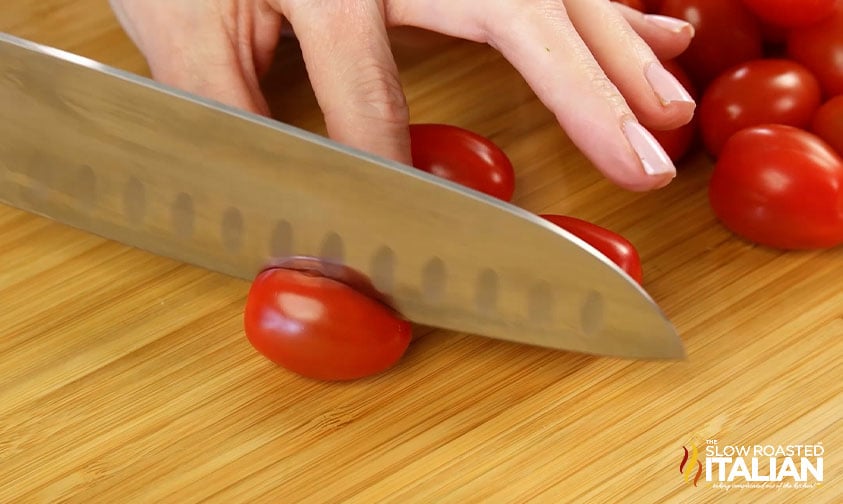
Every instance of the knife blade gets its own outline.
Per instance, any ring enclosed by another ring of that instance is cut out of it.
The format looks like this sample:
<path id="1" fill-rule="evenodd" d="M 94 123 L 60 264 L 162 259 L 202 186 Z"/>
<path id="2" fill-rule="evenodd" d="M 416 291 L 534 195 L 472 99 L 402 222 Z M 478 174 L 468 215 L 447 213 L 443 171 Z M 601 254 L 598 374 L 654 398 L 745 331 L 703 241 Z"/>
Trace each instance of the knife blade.
<path id="1" fill-rule="evenodd" d="M 584 353 L 642 359 L 681 358 L 685 350 L 675 329 L 651 297 L 620 269 L 585 242 L 522 209 L 407 166 L 352 149 L 287 124 L 237 110 L 73 54 L 0 33 L 0 202 L 160 255 L 250 281 L 265 267 L 293 258 L 311 258 L 361 274 L 399 313 L 416 323 L 532 345 Z"/>

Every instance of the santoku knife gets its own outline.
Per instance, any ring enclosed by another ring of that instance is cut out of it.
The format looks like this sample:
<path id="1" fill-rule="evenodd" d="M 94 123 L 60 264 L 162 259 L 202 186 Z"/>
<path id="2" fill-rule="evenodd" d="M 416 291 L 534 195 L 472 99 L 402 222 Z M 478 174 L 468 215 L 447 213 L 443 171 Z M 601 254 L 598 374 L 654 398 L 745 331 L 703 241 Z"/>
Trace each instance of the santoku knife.
<path id="1" fill-rule="evenodd" d="M 421 324 L 563 350 L 631 358 L 681 358 L 685 352 L 676 331 L 649 295 L 621 270 L 585 242 L 522 209 L 409 167 L 361 152 L 279 122 L 230 108 L 56 49 L 0 33 L 0 202 L 148 251 L 250 281 L 265 266 L 295 257 L 311 257 L 361 273 L 404 317 Z"/>

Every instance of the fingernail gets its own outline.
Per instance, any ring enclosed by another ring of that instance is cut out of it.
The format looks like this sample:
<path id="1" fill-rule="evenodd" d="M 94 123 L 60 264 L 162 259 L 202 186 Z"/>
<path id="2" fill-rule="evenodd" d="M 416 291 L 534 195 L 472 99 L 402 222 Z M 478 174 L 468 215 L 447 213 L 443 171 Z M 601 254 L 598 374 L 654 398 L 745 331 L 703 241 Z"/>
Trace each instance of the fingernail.
<path id="1" fill-rule="evenodd" d="M 650 22 L 661 28 L 678 34 L 684 30 L 688 30 L 692 38 L 695 34 L 695 30 L 693 25 L 683 20 L 667 16 L 650 14 L 643 15 Z"/>
<path id="2" fill-rule="evenodd" d="M 694 103 L 693 99 L 688 92 L 677 79 L 658 62 L 650 62 L 645 69 L 645 77 L 664 106 L 672 102 L 683 102 Z"/>
<path id="3" fill-rule="evenodd" d="M 659 143 L 648 130 L 639 123 L 631 118 L 623 122 L 622 127 L 624 134 L 640 160 L 645 172 L 649 175 L 656 175 L 671 174 L 675 176 L 676 172 L 675 168 L 671 160 Z"/>

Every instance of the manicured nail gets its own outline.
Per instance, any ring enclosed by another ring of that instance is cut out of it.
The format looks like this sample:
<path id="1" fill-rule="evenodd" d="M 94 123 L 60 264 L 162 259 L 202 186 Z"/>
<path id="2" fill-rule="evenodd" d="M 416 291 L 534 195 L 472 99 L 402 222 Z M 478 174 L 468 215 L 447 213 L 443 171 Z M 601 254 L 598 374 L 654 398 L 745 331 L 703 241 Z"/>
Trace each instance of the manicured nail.
<path id="1" fill-rule="evenodd" d="M 671 174 L 675 176 L 676 172 L 675 168 L 670 158 L 659 143 L 648 130 L 639 123 L 631 118 L 623 122 L 622 127 L 624 134 L 639 158 L 645 171 L 649 175 L 656 175 Z"/>
<path id="2" fill-rule="evenodd" d="M 693 99 L 688 92 L 677 79 L 658 62 L 650 62 L 645 69 L 645 77 L 664 106 L 672 102 L 683 102 L 694 103 Z"/>
<path id="3" fill-rule="evenodd" d="M 676 33 L 679 33 L 685 30 L 689 31 L 690 36 L 693 37 L 695 32 L 693 25 L 683 20 L 667 16 L 650 14 L 647 14 L 643 17 L 648 21 L 663 29 Z"/>

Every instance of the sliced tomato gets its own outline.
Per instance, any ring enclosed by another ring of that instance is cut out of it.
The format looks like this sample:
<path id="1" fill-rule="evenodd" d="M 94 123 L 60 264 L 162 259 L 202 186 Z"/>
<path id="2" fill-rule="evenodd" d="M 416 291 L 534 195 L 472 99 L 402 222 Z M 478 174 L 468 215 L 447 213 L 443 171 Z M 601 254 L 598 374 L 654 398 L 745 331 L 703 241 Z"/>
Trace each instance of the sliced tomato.
<path id="1" fill-rule="evenodd" d="M 245 333 L 251 344 L 267 358 L 289 370 L 307 377 L 322 380 L 351 380 L 379 373 L 393 366 L 408 348 L 412 335 L 412 325 L 388 307 L 345 284 L 314 272 L 280 268 L 270 268 L 257 275 L 248 294 L 244 316 Z"/>

